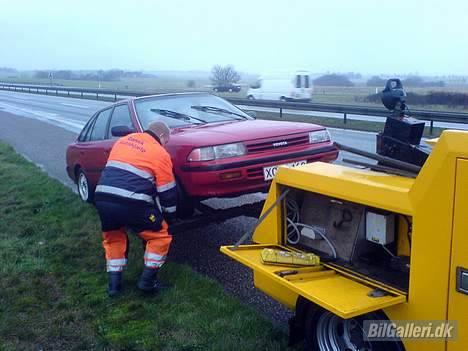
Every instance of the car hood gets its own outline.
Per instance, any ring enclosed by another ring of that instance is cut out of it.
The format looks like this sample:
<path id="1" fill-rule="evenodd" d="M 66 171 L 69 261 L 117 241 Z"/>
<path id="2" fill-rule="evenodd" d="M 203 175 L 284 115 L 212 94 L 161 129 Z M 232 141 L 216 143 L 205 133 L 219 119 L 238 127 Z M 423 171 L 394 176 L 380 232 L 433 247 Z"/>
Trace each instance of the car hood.
<path id="1" fill-rule="evenodd" d="M 247 120 L 243 121 L 236 121 L 221 123 L 212 123 L 204 125 L 173 129 L 170 141 L 171 144 L 195 144 L 203 146 L 222 144 L 236 142 L 277 137 L 323 129 L 324 127 L 314 124 L 280 121 L 258 120 Z"/>

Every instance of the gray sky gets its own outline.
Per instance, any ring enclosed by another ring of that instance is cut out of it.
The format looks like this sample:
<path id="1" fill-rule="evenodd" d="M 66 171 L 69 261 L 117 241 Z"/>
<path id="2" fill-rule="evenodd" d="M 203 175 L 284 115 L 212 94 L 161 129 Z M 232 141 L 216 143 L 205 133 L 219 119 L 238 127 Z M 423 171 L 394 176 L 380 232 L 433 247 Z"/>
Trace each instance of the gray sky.
<path id="1" fill-rule="evenodd" d="M 0 66 L 8 66 L 20 69 L 106 69 L 113 68 L 155 70 L 208 70 L 215 64 L 233 64 L 242 71 L 259 73 L 287 69 L 308 69 L 313 72 L 360 72 L 365 74 L 394 73 L 398 74 L 415 73 L 430 75 L 468 74 L 468 0 L 304 0 L 274 1 L 214 0 L 114 1 L 20 0 L 0 0 Z"/>

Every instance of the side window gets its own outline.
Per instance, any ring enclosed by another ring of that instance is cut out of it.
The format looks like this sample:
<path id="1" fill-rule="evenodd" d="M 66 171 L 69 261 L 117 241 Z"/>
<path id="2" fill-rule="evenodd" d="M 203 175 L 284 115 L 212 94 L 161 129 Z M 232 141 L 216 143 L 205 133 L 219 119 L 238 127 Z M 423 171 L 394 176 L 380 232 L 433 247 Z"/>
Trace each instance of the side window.
<path id="1" fill-rule="evenodd" d="M 302 76 L 298 75 L 296 77 L 296 88 L 301 88 L 301 77 Z"/>
<path id="2" fill-rule="evenodd" d="M 305 88 L 309 88 L 310 87 L 309 82 L 309 75 L 305 75 L 304 78 L 304 86 Z"/>
<path id="3" fill-rule="evenodd" d="M 89 141 L 89 132 L 93 125 L 95 120 L 95 116 L 93 116 L 86 124 L 84 128 L 82 130 L 78 138 L 78 141 L 82 142 Z"/>
<path id="4" fill-rule="evenodd" d="M 125 105 L 119 105 L 115 107 L 113 112 L 112 115 L 109 128 L 109 136 L 112 137 L 111 133 L 112 127 L 119 126 L 125 126 L 131 129 L 134 129 L 130 114 L 130 112 L 127 104 L 123 104 Z"/>
<path id="5" fill-rule="evenodd" d="M 92 141 L 102 140 L 106 138 L 106 131 L 111 109 L 107 109 L 99 113 L 99 114 L 96 119 L 92 130 L 90 136 L 89 140 Z"/>

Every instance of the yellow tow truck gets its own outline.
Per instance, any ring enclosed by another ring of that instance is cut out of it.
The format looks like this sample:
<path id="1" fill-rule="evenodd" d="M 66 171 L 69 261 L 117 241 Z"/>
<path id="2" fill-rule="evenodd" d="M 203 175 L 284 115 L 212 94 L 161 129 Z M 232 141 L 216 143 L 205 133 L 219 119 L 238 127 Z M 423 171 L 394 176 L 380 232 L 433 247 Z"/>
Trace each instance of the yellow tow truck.
<path id="1" fill-rule="evenodd" d="M 392 172 L 380 162 L 372 170 L 318 162 L 294 168 L 280 167 L 268 194 L 260 220 L 253 233 L 253 244 L 245 245 L 223 246 L 221 252 L 253 269 L 255 287 L 296 311 L 290 322 L 290 340 L 293 342 L 304 338 L 306 347 L 312 350 L 353 350 L 468 351 L 468 131 L 444 131 L 427 158 L 416 157 L 422 167 L 416 174 L 407 169 L 403 173 Z M 406 334 L 393 334 L 394 338 L 377 340 L 369 338 L 369 325 L 373 321 L 385 321 L 406 324 Z M 456 334 L 430 334 L 440 322 L 450 322 Z M 309 254 L 320 256 L 320 263 L 308 264 L 299 260 Z M 265 252 L 281 254 L 274 264 L 265 260 Z M 414 324 L 426 327 L 427 334 L 417 333 Z M 291 255 L 298 259 L 292 265 Z M 282 255 L 288 257 L 289 261 L 281 259 Z M 406 153 L 399 158 L 409 157 Z"/>

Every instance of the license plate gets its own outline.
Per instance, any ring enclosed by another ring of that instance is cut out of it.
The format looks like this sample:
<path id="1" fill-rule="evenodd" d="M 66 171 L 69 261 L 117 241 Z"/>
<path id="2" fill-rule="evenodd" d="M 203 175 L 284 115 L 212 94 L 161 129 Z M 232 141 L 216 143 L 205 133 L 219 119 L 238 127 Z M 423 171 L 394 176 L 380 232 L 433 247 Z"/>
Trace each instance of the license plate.
<path id="1" fill-rule="evenodd" d="M 307 164 L 307 160 L 300 160 L 302 161 L 297 161 L 281 165 L 277 165 L 263 168 L 264 178 L 264 180 L 270 180 L 274 178 L 278 169 L 278 167 L 283 166 L 296 167 L 302 165 Z"/>

